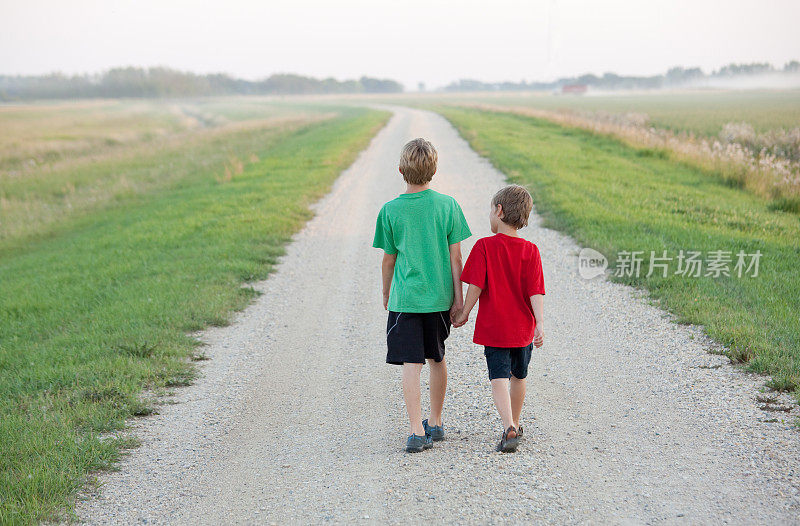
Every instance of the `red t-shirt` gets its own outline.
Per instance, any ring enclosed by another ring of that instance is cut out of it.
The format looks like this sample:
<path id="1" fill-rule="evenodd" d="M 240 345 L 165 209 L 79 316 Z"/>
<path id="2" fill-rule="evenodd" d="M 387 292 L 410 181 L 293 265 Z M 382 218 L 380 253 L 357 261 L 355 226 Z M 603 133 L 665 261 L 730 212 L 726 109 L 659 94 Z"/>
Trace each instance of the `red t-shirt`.
<path id="1" fill-rule="evenodd" d="M 539 251 L 536 245 L 522 238 L 498 234 L 490 237 L 479 239 L 474 246 L 465 264 L 460 280 L 482 289 L 475 328 L 473 342 L 480 345 L 496 347 L 523 347 L 532 343 L 535 321 L 530 301 L 531 296 L 545 293 L 541 261 Z"/>

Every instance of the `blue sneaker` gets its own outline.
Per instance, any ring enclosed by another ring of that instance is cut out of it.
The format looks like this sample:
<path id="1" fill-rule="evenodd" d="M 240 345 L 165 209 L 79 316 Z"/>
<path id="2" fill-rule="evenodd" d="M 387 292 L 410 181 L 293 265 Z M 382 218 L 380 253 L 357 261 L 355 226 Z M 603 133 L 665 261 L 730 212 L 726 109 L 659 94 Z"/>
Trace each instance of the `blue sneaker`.
<path id="1" fill-rule="evenodd" d="M 433 443 L 431 438 L 429 435 L 419 436 L 413 434 L 409 436 L 406 447 L 406 452 L 413 453 L 421 452 L 425 449 L 429 449 L 433 447 Z"/>
<path id="2" fill-rule="evenodd" d="M 436 426 L 429 426 L 427 419 L 423 420 L 423 425 L 426 435 L 430 436 L 433 441 L 442 441 L 445 437 L 445 433 L 442 425 Z"/>

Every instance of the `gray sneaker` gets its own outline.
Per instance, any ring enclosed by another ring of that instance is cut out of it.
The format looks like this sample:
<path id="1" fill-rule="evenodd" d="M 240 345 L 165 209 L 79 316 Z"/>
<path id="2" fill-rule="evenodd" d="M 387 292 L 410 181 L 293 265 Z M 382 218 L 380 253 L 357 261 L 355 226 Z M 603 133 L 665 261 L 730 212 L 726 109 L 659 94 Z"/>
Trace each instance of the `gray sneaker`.
<path id="1" fill-rule="evenodd" d="M 426 435 L 430 436 L 433 441 L 440 441 L 444 440 L 445 436 L 443 425 L 435 426 L 430 426 L 427 419 L 423 420 L 423 425 Z"/>
<path id="2" fill-rule="evenodd" d="M 413 453 L 421 452 L 425 449 L 429 449 L 433 447 L 433 443 L 431 438 L 429 435 L 419 436 L 413 434 L 409 436 L 406 447 L 406 452 Z"/>

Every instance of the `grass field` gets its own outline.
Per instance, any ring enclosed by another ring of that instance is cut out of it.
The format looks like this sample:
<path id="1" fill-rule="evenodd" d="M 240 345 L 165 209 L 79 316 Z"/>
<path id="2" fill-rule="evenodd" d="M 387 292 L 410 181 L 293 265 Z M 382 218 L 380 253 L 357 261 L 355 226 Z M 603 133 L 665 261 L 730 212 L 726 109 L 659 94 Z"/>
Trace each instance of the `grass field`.
<path id="1" fill-rule="evenodd" d="M 145 103 L 91 103 L 86 106 L 53 105 L 0 110 L 0 122 L 23 128 L 31 120 L 22 162 L 6 156 L 1 162 L 0 218 L 3 235 L 0 239 L 0 451 L 0 524 L 32 523 L 68 513 L 75 493 L 93 471 L 110 467 L 132 440 L 116 433 L 130 416 L 149 414 L 154 409 L 142 389 L 157 393 L 191 382 L 201 351 L 188 333 L 210 325 L 226 324 L 232 311 L 244 307 L 255 294 L 241 283 L 266 277 L 292 234 L 310 217 L 309 204 L 318 199 L 388 118 L 384 112 L 330 107 L 272 107 L 252 100 L 237 108 L 238 102 L 211 100 L 205 103 L 187 103 L 181 112 Z M 116 143 L 102 140 L 109 130 L 121 130 Z M 17 151 L 6 135 L 0 151 Z M 82 130 L 72 124 L 64 112 L 85 123 Z M 57 145 L 49 138 L 61 135 Z"/>
<path id="2" fill-rule="evenodd" d="M 153 191 L 186 177 L 199 166 L 224 173 L 226 166 L 246 162 L 272 138 L 334 115 L 323 107 L 315 108 L 296 106 L 290 108 L 255 100 L 211 99 L 195 102 L 104 101 L 13 107 L 0 107 L 0 231 L 0 254 L 12 239 L 23 241 L 27 235 L 44 235 L 67 217 L 74 217 L 108 206 L 127 196 Z"/>
<path id="3" fill-rule="evenodd" d="M 764 132 L 779 128 L 790 129 L 800 127 L 800 89 L 791 90 L 703 91 L 667 92 L 607 95 L 566 96 L 536 93 L 527 94 L 515 93 L 471 94 L 440 96 L 431 96 L 430 101 L 443 101 L 457 103 L 487 103 L 512 107 L 517 106 L 556 111 L 601 112 L 616 113 L 640 113 L 648 115 L 653 126 L 680 132 L 690 132 L 701 135 L 717 136 L 725 123 L 743 121 L 752 125 L 757 131 Z"/>
<path id="4" fill-rule="evenodd" d="M 678 263 L 674 261 L 666 278 L 656 271 L 651 277 L 628 275 L 611 278 L 649 291 L 651 296 L 683 322 L 703 325 L 709 335 L 726 346 L 731 359 L 753 371 L 772 375 L 768 385 L 776 389 L 793 390 L 800 398 L 800 276 L 796 267 L 800 252 L 800 223 L 796 214 L 771 210 L 769 201 L 732 186 L 702 171 L 674 161 L 651 150 L 634 148 L 612 138 L 521 115 L 444 106 L 437 108 L 474 147 L 513 181 L 530 187 L 538 212 L 544 216 L 548 225 L 572 235 L 583 245 L 601 251 L 613 265 L 620 251 L 644 251 L 645 266 L 651 251 L 676 258 L 680 250 L 702 252 L 704 258 L 712 251 L 732 251 L 734 262 L 730 263 L 731 277 L 702 276 L 690 277 L 674 273 Z M 737 277 L 733 271 L 737 251 L 762 252 L 758 276 Z"/>

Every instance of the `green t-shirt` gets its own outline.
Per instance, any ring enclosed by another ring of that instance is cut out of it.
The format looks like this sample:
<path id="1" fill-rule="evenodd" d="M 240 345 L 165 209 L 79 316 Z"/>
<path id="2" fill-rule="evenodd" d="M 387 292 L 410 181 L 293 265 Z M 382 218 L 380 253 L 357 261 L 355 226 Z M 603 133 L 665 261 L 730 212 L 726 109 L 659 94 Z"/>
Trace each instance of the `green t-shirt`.
<path id="1" fill-rule="evenodd" d="M 373 247 L 382 249 L 388 254 L 397 254 L 389 300 L 388 309 L 395 312 L 410 312 L 414 313 L 444 311 L 450 309 L 453 299 L 453 282 L 450 265 L 449 246 L 467 239 L 471 234 L 461 208 L 454 198 L 429 189 L 420 192 L 403 194 L 385 204 L 378 215 Z"/>

